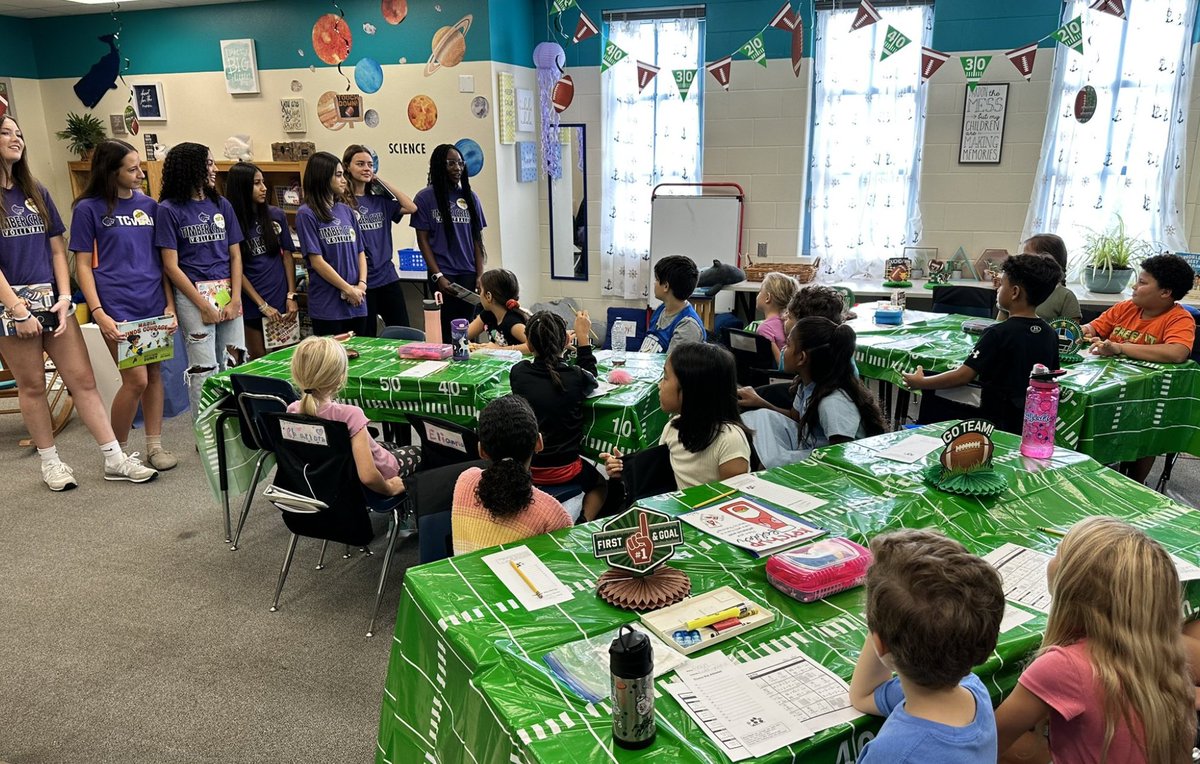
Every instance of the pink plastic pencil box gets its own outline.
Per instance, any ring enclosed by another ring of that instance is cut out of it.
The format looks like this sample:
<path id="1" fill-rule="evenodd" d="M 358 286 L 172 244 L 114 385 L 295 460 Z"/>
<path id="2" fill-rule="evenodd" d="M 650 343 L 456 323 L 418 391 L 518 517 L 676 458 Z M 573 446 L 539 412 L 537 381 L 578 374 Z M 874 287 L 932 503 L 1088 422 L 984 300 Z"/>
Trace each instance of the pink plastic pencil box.
<path id="1" fill-rule="evenodd" d="M 773 555 L 766 563 L 766 574 L 771 584 L 792 598 L 805 602 L 811 602 L 863 584 L 873 557 L 869 550 L 845 538 L 834 537 Z"/>
<path id="2" fill-rule="evenodd" d="M 437 360 L 443 360 L 451 357 L 453 353 L 452 345 L 423 342 L 413 342 L 400 346 L 397 350 L 398 357 L 406 359 Z"/>

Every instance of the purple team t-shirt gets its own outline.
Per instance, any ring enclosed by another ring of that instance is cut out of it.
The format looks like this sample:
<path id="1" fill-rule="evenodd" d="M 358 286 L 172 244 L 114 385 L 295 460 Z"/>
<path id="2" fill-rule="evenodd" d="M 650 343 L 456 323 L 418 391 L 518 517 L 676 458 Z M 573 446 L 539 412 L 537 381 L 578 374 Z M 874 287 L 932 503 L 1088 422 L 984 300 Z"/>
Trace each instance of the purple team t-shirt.
<path id="1" fill-rule="evenodd" d="M 358 205 L 357 220 L 362 239 L 361 243 L 367 257 L 368 267 L 367 283 L 370 288 L 380 287 L 400 279 L 393 261 L 393 251 L 392 222 L 399 223 L 403 215 L 399 202 L 388 197 L 372 195 L 356 196 Z"/>
<path id="2" fill-rule="evenodd" d="M 39 185 L 50 218 L 49 224 L 39 215 L 33 202 L 17 187 L 3 191 L 2 200 L 6 217 L 0 230 L 0 270 L 10 285 L 20 285 L 54 283 L 50 239 L 61 234 L 66 230 L 53 201 L 45 188 Z"/>
<path id="3" fill-rule="evenodd" d="M 470 221 L 470 207 L 461 189 L 450 190 L 449 203 L 455 240 L 448 242 L 433 188 L 427 187 L 419 192 L 414 199 L 417 209 L 410 222 L 412 228 L 428 232 L 430 247 L 434 254 L 440 270 L 447 275 L 476 274 L 474 241 Z M 479 215 L 480 229 L 487 227 L 478 196 L 471 192 Z"/>
<path id="4" fill-rule="evenodd" d="M 269 206 L 269 218 L 281 247 L 271 253 L 266 250 L 260 223 L 256 222 L 252 229 L 248 231 L 242 251 L 243 276 L 266 303 L 282 313 L 286 310 L 287 285 L 285 268 L 291 266 L 290 255 L 286 263 L 281 253 L 292 249 L 291 236 L 286 215 L 280 208 Z M 263 318 L 257 305 L 249 300 L 243 300 L 243 317 L 251 319 Z"/>
<path id="5" fill-rule="evenodd" d="M 158 205 L 154 200 L 140 193 L 134 193 L 130 199 L 118 199 L 111 214 L 106 200 L 92 197 L 80 200 L 74 210 L 70 232 L 71 249 L 78 253 L 77 257 L 93 258 L 93 242 L 97 248 L 92 271 L 98 296 L 105 313 L 115 321 L 128 321 L 161 316 L 166 309 L 166 298 L 163 290 L 161 257 L 155 245 L 155 221 Z"/>
<path id="6" fill-rule="evenodd" d="M 207 198 L 202 201 L 190 200 L 182 202 L 167 200 L 159 203 L 155 239 L 156 247 L 177 250 L 179 266 L 192 282 L 231 278 L 229 247 L 243 242 L 243 235 L 231 204 L 222 196 L 216 203 Z"/>
<path id="7" fill-rule="evenodd" d="M 297 231 L 304 256 L 319 255 L 352 287 L 366 276 L 359 273 L 358 255 L 362 250 L 361 239 L 353 211 L 345 203 L 337 202 L 331 211 L 332 219 L 323 223 L 306 203 L 300 207 L 296 219 Z M 322 320 L 340 320 L 364 316 L 368 313 L 365 300 L 356 307 L 343 299 L 340 290 L 321 277 L 314 268 L 309 267 L 308 311 L 311 317 Z"/>

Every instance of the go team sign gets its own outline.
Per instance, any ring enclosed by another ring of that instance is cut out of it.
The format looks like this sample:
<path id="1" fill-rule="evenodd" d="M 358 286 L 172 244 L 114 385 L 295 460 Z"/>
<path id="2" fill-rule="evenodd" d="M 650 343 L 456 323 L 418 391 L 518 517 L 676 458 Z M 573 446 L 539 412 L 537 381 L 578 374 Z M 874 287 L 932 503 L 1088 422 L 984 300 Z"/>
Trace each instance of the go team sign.
<path id="1" fill-rule="evenodd" d="M 662 513 L 641 507 L 634 507 L 605 524 L 601 530 L 592 535 L 594 556 L 606 560 L 610 566 L 644 575 L 673 556 L 675 547 L 683 542 L 681 522 Z"/>

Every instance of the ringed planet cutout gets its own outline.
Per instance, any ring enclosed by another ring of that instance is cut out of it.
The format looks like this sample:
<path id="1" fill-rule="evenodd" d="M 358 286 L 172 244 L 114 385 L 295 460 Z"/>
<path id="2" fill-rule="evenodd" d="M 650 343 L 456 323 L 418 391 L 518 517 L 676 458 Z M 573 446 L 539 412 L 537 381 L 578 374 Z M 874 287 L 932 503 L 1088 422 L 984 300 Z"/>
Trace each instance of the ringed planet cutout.
<path id="1" fill-rule="evenodd" d="M 408 118 L 413 127 L 421 131 L 428 131 L 436 124 L 438 117 L 438 111 L 436 103 L 427 95 L 420 94 L 415 96 L 409 101 L 407 109 Z"/>
<path id="2" fill-rule="evenodd" d="M 454 144 L 457 149 L 464 160 L 466 172 L 468 177 L 473 177 L 479 174 L 482 170 L 484 166 L 484 156 L 481 146 L 475 141 L 469 138 L 465 138 L 458 141 Z"/>
<path id="3" fill-rule="evenodd" d="M 425 66 L 424 76 L 431 76 L 442 67 L 454 67 L 461 63 L 466 53 L 466 36 L 471 26 L 473 18 L 473 14 L 468 14 L 451 26 L 443 26 L 436 31 L 431 42 L 431 55 Z"/>
<path id="4" fill-rule="evenodd" d="M 352 33 L 345 20 L 335 14 L 323 14 L 313 25 L 312 34 L 312 42 L 314 51 L 320 60 L 327 64 L 334 65 L 340 64 L 347 60 L 352 44 Z"/>

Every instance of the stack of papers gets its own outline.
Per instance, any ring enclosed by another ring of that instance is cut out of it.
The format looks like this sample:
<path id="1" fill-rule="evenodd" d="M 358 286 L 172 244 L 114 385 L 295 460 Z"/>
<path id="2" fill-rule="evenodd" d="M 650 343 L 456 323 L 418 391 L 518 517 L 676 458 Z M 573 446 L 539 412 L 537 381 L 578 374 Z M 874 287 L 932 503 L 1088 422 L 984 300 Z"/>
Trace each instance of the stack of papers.
<path id="1" fill-rule="evenodd" d="M 572 592 L 525 544 L 482 557 L 483 561 L 519 601 L 526 610 L 532 611 L 569 601 L 573 598 Z"/>
<path id="2" fill-rule="evenodd" d="M 730 500 L 681 515 L 680 519 L 697 528 L 722 540 L 761 556 L 792 547 L 824 534 L 825 530 L 785 514 L 773 510 L 750 499 L 740 498 Z"/>
<path id="3" fill-rule="evenodd" d="M 910 464 L 922 461 L 931 453 L 943 447 L 943 443 L 940 438 L 919 434 L 914 434 L 893 443 L 885 448 L 876 451 L 877 455 L 887 459 Z"/>

